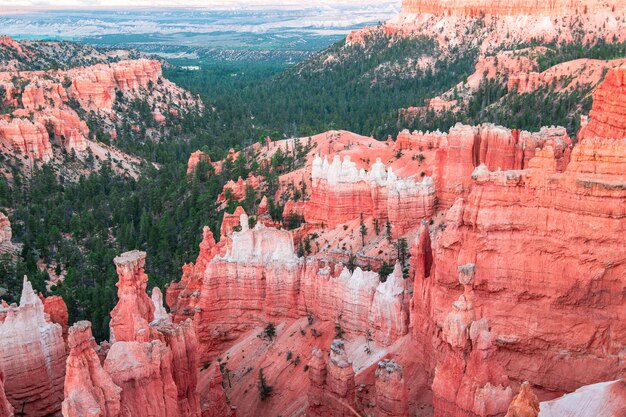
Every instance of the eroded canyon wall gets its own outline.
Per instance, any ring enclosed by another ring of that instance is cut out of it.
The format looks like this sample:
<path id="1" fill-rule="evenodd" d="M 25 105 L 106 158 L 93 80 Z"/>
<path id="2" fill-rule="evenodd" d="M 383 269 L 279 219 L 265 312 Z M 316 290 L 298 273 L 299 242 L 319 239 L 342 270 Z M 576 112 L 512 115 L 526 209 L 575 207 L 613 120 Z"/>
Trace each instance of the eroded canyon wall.
<path id="1" fill-rule="evenodd" d="M 553 0 L 549 1 L 535 0 L 529 1 L 515 0 L 509 1 L 497 0 L 402 0 L 402 13 L 425 13 L 439 15 L 467 15 L 471 16 L 486 15 L 537 15 L 550 16 L 573 15 L 602 12 L 613 12 L 617 9 L 624 9 L 625 7 L 621 2 L 604 0 Z"/>

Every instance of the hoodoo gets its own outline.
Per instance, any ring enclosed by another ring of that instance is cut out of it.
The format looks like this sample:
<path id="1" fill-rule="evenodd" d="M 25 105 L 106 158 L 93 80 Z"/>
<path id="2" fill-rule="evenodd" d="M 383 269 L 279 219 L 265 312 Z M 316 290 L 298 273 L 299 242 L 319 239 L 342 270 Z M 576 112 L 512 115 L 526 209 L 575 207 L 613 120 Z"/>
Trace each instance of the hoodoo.
<path id="1" fill-rule="evenodd" d="M 227 73 L 234 81 L 220 81 L 211 106 L 167 80 L 166 76 L 202 90 L 222 72 L 173 67 L 138 52 L 110 51 L 73 43 L 0 40 L 0 297 L 0 417 L 276 417 L 626 417 L 626 57 L 626 2 L 614 0 L 402 0 L 402 12 L 381 25 L 355 30 L 346 39 L 279 76 L 242 89 L 254 77 Z M 296 138 L 291 132 L 307 132 L 342 121 L 372 137 L 340 130 Z M 274 115 L 282 102 L 297 110 L 293 97 L 304 100 L 309 110 Z M 20 301 L 15 277 L 27 270 L 33 281 L 24 280 Z M 132 245 L 147 251 L 134 250 L 111 256 Z M 241 98 L 254 102 L 235 108 Z"/>
<path id="2" fill-rule="evenodd" d="M 144 271 L 146 252 L 133 251 L 125 253 L 114 259 L 119 278 L 117 285 L 119 302 L 111 312 L 110 328 L 111 332 L 111 342 L 122 341 L 139 341 L 144 342 L 150 340 L 149 324 L 154 320 L 154 305 L 146 292 L 148 278 Z"/>
<path id="3" fill-rule="evenodd" d="M 83 417 L 87 416 L 110 417 L 118 417 L 120 413 L 120 396 L 121 388 L 115 385 L 109 374 L 105 371 L 95 350 L 96 344 L 91 332 L 91 322 L 81 321 L 73 325 L 69 331 L 68 344 L 70 351 L 66 364 L 65 389 L 65 397 L 62 407 L 63 417 Z"/>
<path id="4" fill-rule="evenodd" d="M 376 379 L 375 390 L 376 388 L 376 405 L 377 415 L 381 417 L 409 417 L 408 406 L 408 397 L 406 383 L 404 379 L 402 367 L 392 360 L 384 360 L 378 363 L 378 368 L 375 373 Z"/>
<path id="5" fill-rule="evenodd" d="M 63 383 L 65 376 L 65 367 L 66 351 L 61 324 L 47 322 L 42 301 L 34 292 L 30 282 L 24 277 L 23 287 L 19 306 L 12 305 L 7 308 L 0 308 L 0 318 L 5 318 L 0 323 L 0 369 L 4 370 L 6 396 L 16 410 L 32 417 L 43 417 L 59 412 L 63 398 Z"/>
<path id="6" fill-rule="evenodd" d="M 199 417 L 201 412 L 197 390 L 197 345 L 195 333 L 189 320 L 175 325 L 162 305 L 162 295 L 159 289 L 153 289 L 152 300 L 146 292 L 148 278 L 144 271 L 146 252 L 130 251 L 114 259 L 119 277 L 118 285 L 118 303 L 111 313 L 111 338 L 112 344 L 104 363 L 104 368 L 115 384 L 121 388 L 120 400 L 122 417 L 143 414 L 147 408 L 152 415 L 166 417 Z"/>
<path id="7" fill-rule="evenodd" d="M 340 340 L 334 340 L 331 345 L 327 362 L 323 357 L 323 353 L 318 349 L 314 350 L 309 366 L 312 372 L 310 376 L 309 407 L 307 411 L 307 417 L 337 416 L 342 417 L 355 416 L 356 411 L 354 371 L 344 349 L 344 343 Z"/>

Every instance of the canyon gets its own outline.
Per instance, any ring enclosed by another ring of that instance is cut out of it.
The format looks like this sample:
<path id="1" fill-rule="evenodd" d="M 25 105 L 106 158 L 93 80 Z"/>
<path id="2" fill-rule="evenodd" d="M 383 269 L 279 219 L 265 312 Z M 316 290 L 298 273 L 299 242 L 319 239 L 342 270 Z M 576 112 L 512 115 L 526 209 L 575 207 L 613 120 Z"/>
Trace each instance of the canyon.
<path id="1" fill-rule="evenodd" d="M 98 168 L 103 160 L 111 158 L 113 169 L 128 175 L 137 176 L 140 159 L 119 151 L 115 147 L 96 139 L 96 132 L 89 130 L 88 120 L 94 129 L 94 118 L 98 120 L 96 127 L 108 135 L 113 145 L 119 128 L 129 115 L 129 105 L 136 100 L 145 100 L 151 109 L 151 116 L 155 125 L 166 125 L 168 120 L 177 120 L 181 115 L 202 107 L 201 102 L 163 77 L 161 62 L 147 59 L 123 60 L 108 63 L 105 56 L 94 54 L 93 59 L 107 62 L 58 70 L 43 70 L 21 71 L 10 69 L 0 72 L 0 108 L 6 109 L 0 117 L 0 146 L 5 154 L 13 159 L 18 167 L 28 173 L 43 163 L 53 163 L 62 171 L 68 171 L 67 155 L 74 155 L 85 165 L 76 172 L 69 172 L 74 175 L 86 172 L 90 164 Z M 19 55 L 25 53 L 20 43 L 5 37 L 3 47 Z M 9 171 L 6 163 L 2 165 L 3 171 Z M 35 51 L 25 56 L 35 56 Z M 88 162 L 94 155 L 96 161 Z"/>
<path id="2" fill-rule="evenodd" d="M 580 44 L 592 48 L 599 45 L 620 44 L 626 40 L 626 29 L 623 18 L 626 11 L 620 2 L 608 1 L 591 1 L 509 2 L 464 0 L 456 1 L 404 0 L 400 14 L 377 26 L 354 30 L 347 38 L 345 48 L 330 55 L 334 61 L 353 59 L 355 52 L 362 49 L 369 51 L 383 40 L 391 48 L 413 39 L 420 41 L 427 39 L 433 43 L 410 58 L 380 65 L 366 75 L 383 84 L 387 76 L 404 77 L 448 67 L 451 61 L 457 63 L 471 56 L 476 68 L 461 81 L 452 84 L 442 93 L 417 99 L 415 103 L 400 109 L 400 120 L 406 124 L 413 124 L 417 120 L 429 126 L 429 119 L 442 113 L 462 119 L 466 112 L 472 118 L 474 100 L 484 100 L 481 95 L 497 86 L 504 90 L 486 107 L 503 109 L 524 94 L 544 95 L 547 100 L 552 100 L 554 95 L 579 93 L 589 98 L 608 70 L 623 66 L 623 53 L 612 54 L 603 59 L 584 58 L 583 55 L 568 56 L 566 44 Z M 572 109 L 570 117 L 577 118 L 588 110 Z M 554 60 L 545 60 L 545 56 L 554 56 Z M 569 132 L 573 135 L 577 129 L 570 128 Z M 475 122 L 484 120 L 476 116 Z"/>
<path id="3" fill-rule="evenodd" d="M 203 227 L 195 261 L 184 264 L 179 278 L 164 274 L 169 283 L 159 288 L 152 272 L 146 273 L 149 254 L 142 250 L 124 251 L 114 258 L 117 294 L 110 316 L 108 340 L 96 342 L 90 321 L 68 322 L 71 314 L 61 296 L 37 294 L 25 276 L 19 303 L 0 302 L 0 417 L 27 416 L 102 417 L 370 416 L 375 417 L 624 417 L 626 402 L 626 65 L 621 61 L 575 63 L 555 75 L 577 73 L 591 84 L 592 107 L 575 137 L 561 126 L 546 126 L 534 132 L 488 123 L 456 124 L 446 131 L 402 131 L 384 141 L 338 129 L 299 138 L 271 139 L 229 152 L 223 161 L 212 161 L 208 151 L 194 151 L 180 170 L 181 180 L 193 185 L 205 166 L 212 177 L 241 158 L 252 159 L 262 168 L 237 180 L 215 181 L 217 201 L 204 201 L 196 188 L 193 197 L 212 207 L 230 207 L 216 227 Z M 0 120 L 0 143 L 7 154 L 23 161 L 55 162 L 61 149 L 81 156 L 96 147 L 80 110 L 94 112 L 113 130 L 124 109 L 119 102 L 150 95 L 151 123 L 169 125 L 173 116 L 203 104 L 163 78 L 159 61 L 138 59 L 51 71 L 20 71 L 30 83 L 20 87 L 13 72 L 0 73 L 5 102 L 16 109 Z M 530 91 L 559 78 L 536 70 L 537 60 L 495 46 L 526 42 L 539 33 L 556 42 L 572 35 L 571 19 L 584 20 L 590 39 L 612 35 L 624 40 L 624 19 L 612 21 L 611 16 L 624 12 L 622 3 L 601 1 L 511 2 L 404 0 L 402 14 L 377 28 L 352 33 L 347 42 L 358 45 L 379 29 L 397 36 L 433 32 L 445 54 L 469 35 L 460 30 L 485 19 L 489 29 L 473 43 L 483 49 L 474 74 L 461 84 L 466 92 L 515 68 L 506 81 L 506 89 Z M 9 218 L 0 213 L 0 247 L 15 252 Z M 18 55 L 26 53 L 18 42 L 0 37 L 0 43 Z M 429 103 L 448 110 L 449 97 L 444 94 Z M 571 30 L 558 32 L 561 23 Z"/>
<path id="4" fill-rule="evenodd" d="M 194 319 L 201 363 L 221 362 L 223 370 L 206 369 L 207 375 L 227 377 L 226 393 L 242 415 L 285 413 L 292 415 L 352 415 L 350 409 L 370 415 L 410 415 L 428 408 L 433 415 L 498 416 L 528 400 L 529 381 L 538 398 L 531 415 L 550 415 L 573 401 L 592 401 L 607 385 L 611 403 L 624 408 L 619 384 L 594 386 L 621 379 L 626 371 L 623 356 L 624 325 L 622 237 L 616 231 L 626 228 L 624 206 L 626 145 L 621 134 L 625 69 L 611 70 L 596 92 L 590 118 L 575 145 L 562 128 L 545 128 L 535 134 L 491 125 L 454 127 L 449 133 L 402 132 L 395 141 L 372 143 L 368 138 L 340 131 L 314 136 L 303 168 L 280 176 L 281 195 L 299 178 L 310 192 L 300 206 L 306 222 L 293 232 L 275 229 L 265 211 L 259 212 L 254 228 L 242 207 L 225 219 L 218 243 L 206 228 L 197 262 L 186 266 L 182 280 L 169 286 L 167 297 L 175 321 Z M 386 277 L 369 269 L 394 250 L 390 242 L 400 237 L 410 242 L 410 265 L 405 268 L 399 261 Z M 404 192 L 419 188 L 420 183 L 430 184 L 429 197 L 409 209 L 397 209 L 404 217 L 393 218 L 391 200 L 411 204 L 411 198 L 389 199 L 390 188 L 401 184 Z M 294 147 L 293 139 L 271 143 L 261 153 L 262 160 Z M 254 389 L 260 379 L 253 369 L 263 369 L 263 380 L 277 392 L 261 401 Z M 313 243 L 309 256 L 297 257 L 298 236 L 310 238 Z M 206 374 L 200 380 L 200 396 L 209 391 Z M 389 223 L 391 231 L 372 233 L 377 224 Z M 301 361 L 308 363 L 308 378 L 299 368 Z M 347 260 L 347 243 L 356 256 L 353 261 Z M 304 383 L 286 385 L 285 376 Z M 277 335 L 267 336 L 268 322 Z"/>
<path id="5" fill-rule="evenodd" d="M 12 415 L 12 409 L 30 416 L 42 416 L 57 415 L 60 411 L 64 417 L 100 416 L 104 417 L 133 416 L 148 414 L 158 416 L 206 416 L 208 412 L 201 410 L 197 390 L 197 340 L 190 321 L 175 324 L 163 307 L 162 295 L 157 287 L 149 298 L 146 292 L 147 277 L 143 270 L 146 253 L 133 250 L 114 259 L 119 275 L 118 291 L 119 302 L 111 314 L 111 342 L 97 345 L 91 333 L 91 322 L 79 321 L 68 329 L 67 312 L 59 314 L 65 306 L 61 298 L 47 298 L 43 301 L 35 294 L 29 281 L 25 278 L 20 306 L 3 304 L 0 310 L 1 358 L 3 390 L 0 404 L 3 417 Z M 209 406 L 229 409 L 224 394 Z"/>

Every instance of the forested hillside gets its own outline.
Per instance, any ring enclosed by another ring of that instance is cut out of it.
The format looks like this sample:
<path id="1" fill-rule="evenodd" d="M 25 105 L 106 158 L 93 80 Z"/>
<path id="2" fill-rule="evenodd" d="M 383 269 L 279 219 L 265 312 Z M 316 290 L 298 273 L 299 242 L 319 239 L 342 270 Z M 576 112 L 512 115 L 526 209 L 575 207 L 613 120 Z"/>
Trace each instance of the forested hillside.
<path id="1" fill-rule="evenodd" d="M 92 321 L 95 336 L 100 340 L 108 336 L 108 313 L 116 302 L 113 257 L 126 250 L 141 249 L 150 253 L 146 268 L 153 285 L 162 286 L 180 276 L 182 264 L 195 259 L 203 225 L 209 225 L 216 236 L 223 215 L 215 204 L 224 184 L 259 168 L 253 160 L 242 158 L 229 164 L 218 176 L 205 163 L 199 166 L 199 172 L 189 181 L 186 175 L 186 163 L 191 152 L 201 148 L 215 160 L 223 159 L 231 148 L 240 149 L 263 138 L 303 137 L 331 129 L 343 129 L 384 139 L 404 128 L 445 129 L 457 122 L 477 123 L 491 121 L 523 129 L 536 129 L 541 125 L 562 124 L 575 134 L 579 115 L 589 111 L 588 86 L 562 94 L 553 93 L 549 86 L 529 94 L 510 92 L 499 82 L 483 81 L 462 112 L 427 113 L 409 123 L 399 118 L 399 108 L 422 104 L 426 100 L 453 88 L 473 73 L 478 51 L 446 55 L 422 68 L 417 63 L 422 55 L 438 56 L 437 46 L 424 37 L 396 39 L 379 35 L 365 45 L 339 43 L 286 72 L 270 67 L 213 67 L 197 71 L 166 69 L 163 76 L 184 88 L 201 95 L 206 108 L 186 115 L 159 141 L 150 140 L 145 129 L 118 129 L 114 145 L 126 153 L 145 159 L 140 178 L 116 176 L 108 166 L 75 182 L 65 181 L 46 165 L 29 177 L 16 171 L 0 182 L 0 197 L 13 226 L 14 241 L 23 245 L 17 261 L 5 256 L 0 273 L 0 286 L 10 291 L 3 298 L 13 302 L 19 295 L 17 281 L 27 273 L 37 290 L 44 292 L 47 274 L 36 265 L 41 260 L 65 274 L 65 282 L 54 287 L 51 293 L 63 295 L 70 311 L 70 320 L 87 319 Z M 547 68 L 563 60 L 590 57 L 606 59 L 626 56 L 622 46 L 551 45 L 540 65 Z"/>

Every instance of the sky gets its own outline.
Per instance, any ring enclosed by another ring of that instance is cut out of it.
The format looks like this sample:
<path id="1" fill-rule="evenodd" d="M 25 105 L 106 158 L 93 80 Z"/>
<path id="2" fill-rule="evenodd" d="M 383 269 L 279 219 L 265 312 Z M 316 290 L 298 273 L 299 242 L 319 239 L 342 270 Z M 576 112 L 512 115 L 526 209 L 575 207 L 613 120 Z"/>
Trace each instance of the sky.
<path id="1" fill-rule="evenodd" d="M 334 5 L 345 4 L 364 5 L 379 2 L 375 0 L 267 0 L 0 0 L 0 13 L 5 10 L 28 7 L 57 8 L 86 8 L 109 7 L 190 7 L 225 8 L 241 6 L 248 7 L 293 7 Z"/>

